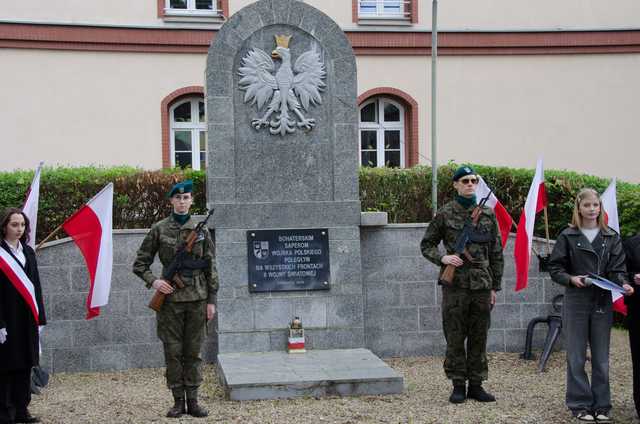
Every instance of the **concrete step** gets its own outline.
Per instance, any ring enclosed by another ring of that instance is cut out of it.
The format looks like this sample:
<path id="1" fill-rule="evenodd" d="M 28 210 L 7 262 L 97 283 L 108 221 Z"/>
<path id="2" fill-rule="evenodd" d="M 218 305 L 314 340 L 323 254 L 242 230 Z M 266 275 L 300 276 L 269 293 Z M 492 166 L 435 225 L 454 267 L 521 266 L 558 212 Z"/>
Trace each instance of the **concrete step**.
<path id="1" fill-rule="evenodd" d="M 226 391 L 228 399 L 239 400 L 277 399 L 312 396 L 317 397 L 336 395 L 342 396 L 394 394 L 403 393 L 403 377 L 370 351 L 361 349 L 313 350 L 302 353 L 289 353 L 277 351 L 269 352 L 259 352 L 227 353 L 218 355 L 218 367 L 220 379 Z"/>

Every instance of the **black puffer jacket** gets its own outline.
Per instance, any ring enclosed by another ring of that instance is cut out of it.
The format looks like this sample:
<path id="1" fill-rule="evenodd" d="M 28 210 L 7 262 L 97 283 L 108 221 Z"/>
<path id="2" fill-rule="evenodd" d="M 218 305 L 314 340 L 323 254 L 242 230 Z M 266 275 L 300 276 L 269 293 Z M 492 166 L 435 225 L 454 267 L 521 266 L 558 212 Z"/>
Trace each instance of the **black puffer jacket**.
<path id="1" fill-rule="evenodd" d="M 600 231 L 591 244 L 579 228 L 569 227 L 561 232 L 557 239 L 556 243 L 550 258 L 549 269 L 551 277 L 555 282 L 568 287 L 573 287 L 570 281 L 570 276 L 585 275 L 593 273 L 608 279 L 617 284 L 621 285 L 627 282 L 625 263 L 625 256 L 619 235 L 614 231 L 608 228 Z M 604 292 L 601 288 L 597 290 Z"/>
<path id="2" fill-rule="evenodd" d="M 628 277 L 629 281 L 633 281 L 634 275 L 640 273 L 640 234 L 628 238 L 622 243 L 626 254 Z M 628 311 L 629 315 L 633 314 L 634 315 L 640 314 L 640 295 L 638 292 L 640 288 L 638 285 L 634 285 L 636 290 L 633 295 L 625 297 L 625 302 L 628 307 Z"/>

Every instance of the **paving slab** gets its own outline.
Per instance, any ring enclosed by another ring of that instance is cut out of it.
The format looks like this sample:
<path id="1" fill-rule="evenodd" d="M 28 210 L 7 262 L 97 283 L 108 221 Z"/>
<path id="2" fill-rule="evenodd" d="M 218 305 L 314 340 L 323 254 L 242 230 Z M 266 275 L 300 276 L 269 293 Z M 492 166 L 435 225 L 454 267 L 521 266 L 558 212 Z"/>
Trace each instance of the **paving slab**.
<path id="1" fill-rule="evenodd" d="M 312 350 L 302 353 L 291 354 L 281 351 L 228 353 L 218 354 L 218 369 L 221 382 L 225 388 L 227 398 L 231 400 L 252 400 L 289 398 L 310 396 L 317 397 L 336 395 L 342 396 L 361 395 L 379 395 L 403 393 L 403 376 L 390 367 L 368 349 L 354 349 Z"/>

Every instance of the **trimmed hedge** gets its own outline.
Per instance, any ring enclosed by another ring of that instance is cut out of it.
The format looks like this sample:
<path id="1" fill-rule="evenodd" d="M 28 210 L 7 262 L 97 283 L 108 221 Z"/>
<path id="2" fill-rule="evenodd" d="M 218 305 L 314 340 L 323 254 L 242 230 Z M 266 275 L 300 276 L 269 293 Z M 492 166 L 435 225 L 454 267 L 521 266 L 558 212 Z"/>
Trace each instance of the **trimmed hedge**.
<path id="1" fill-rule="evenodd" d="M 363 210 L 378 210 L 388 212 L 390 222 L 400 223 L 409 222 L 428 222 L 431 218 L 431 169 L 423 166 L 417 166 L 409 169 L 385 168 L 360 168 L 360 191 Z M 602 193 L 610 183 L 608 179 L 576 173 L 571 171 L 545 170 L 545 185 L 549 202 L 548 212 L 550 235 L 553 239 L 571 220 L 575 196 L 582 187 L 591 187 Z M 516 222 L 520 216 L 535 170 L 472 165 L 492 189 Z M 640 185 L 627 183 L 619 181 L 617 185 L 617 196 L 620 225 L 623 236 L 629 236 L 640 231 Z M 438 173 L 438 206 L 451 200 L 454 194 L 451 178 L 458 165 L 453 163 L 439 167 Z M 544 223 L 542 217 L 536 219 L 535 234 L 544 238 Z"/>
<path id="2" fill-rule="evenodd" d="M 171 211 L 165 195 L 176 181 L 189 178 L 194 180 L 194 213 L 199 214 L 206 212 L 205 185 L 205 171 L 172 169 L 157 171 L 145 171 L 129 167 L 98 168 L 82 167 L 78 168 L 44 168 L 42 172 L 37 240 L 41 240 L 109 182 L 115 182 L 113 228 L 146 228 Z M 431 169 L 422 165 L 407 169 L 381 168 L 360 168 L 360 194 L 363 211 L 385 211 L 389 213 L 389 220 L 394 223 L 427 222 L 431 220 Z M 549 205 L 550 234 L 553 239 L 570 222 L 575 194 L 581 187 L 590 186 L 602 193 L 609 183 L 607 179 L 565 171 L 545 170 L 545 176 Z M 492 188 L 516 221 L 519 217 L 535 170 L 473 165 Z M 640 185 L 619 182 L 617 194 L 621 230 L 624 237 L 640 232 Z M 21 205 L 33 175 L 33 171 L 0 172 L 0 208 Z M 438 192 L 438 204 L 442 205 L 452 199 L 454 192 L 451 185 L 451 177 L 457 165 L 452 163 L 439 167 Z M 543 220 L 537 219 L 536 235 L 544 236 Z"/>
<path id="3" fill-rule="evenodd" d="M 183 179 L 190 178 L 194 180 L 194 213 L 204 213 L 206 209 L 204 184 L 205 172 L 175 169 L 159 171 L 143 171 L 139 169 L 128 167 L 98 168 L 92 167 L 66 168 L 50 168 L 46 167 L 42 170 L 41 177 L 38 222 L 36 240 L 40 241 L 83 205 L 109 182 L 114 182 L 114 199 L 113 228 L 149 228 L 153 222 L 167 215 L 171 210 L 166 195 L 173 184 Z M 0 208 L 22 205 L 28 188 L 33 177 L 33 171 L 15 171 L 13 172 L 0 172 Z M 59 237 L 65 236 L 62 230 Z"/>

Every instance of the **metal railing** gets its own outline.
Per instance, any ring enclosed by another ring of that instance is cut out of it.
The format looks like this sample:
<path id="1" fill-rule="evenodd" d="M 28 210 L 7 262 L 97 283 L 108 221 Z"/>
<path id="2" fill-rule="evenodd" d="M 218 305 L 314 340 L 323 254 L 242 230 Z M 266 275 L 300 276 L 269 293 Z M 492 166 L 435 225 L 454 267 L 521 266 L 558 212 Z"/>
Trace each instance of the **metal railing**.
<path id="1" fill-rule="evenodd" d="M 411 1 L 405 0 L 358 0 L 358 18 L 372 18 L 395 19 L 410 19 L 412 13 L 411 8 Z"/>

